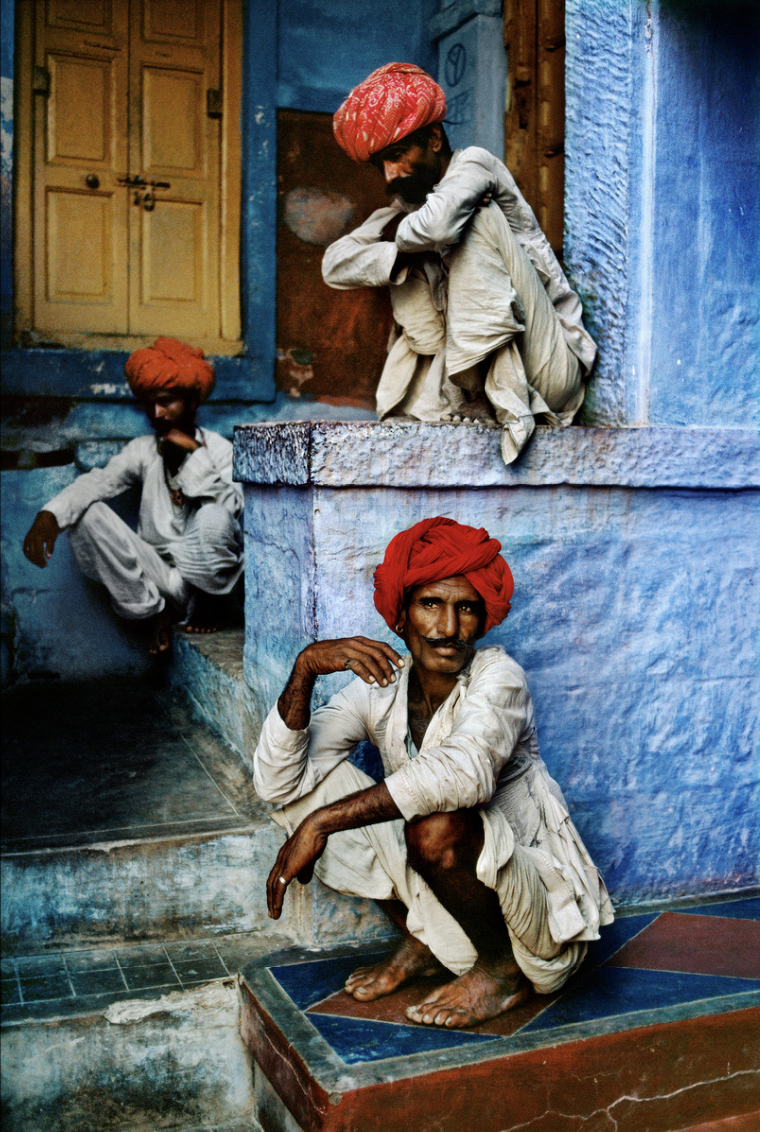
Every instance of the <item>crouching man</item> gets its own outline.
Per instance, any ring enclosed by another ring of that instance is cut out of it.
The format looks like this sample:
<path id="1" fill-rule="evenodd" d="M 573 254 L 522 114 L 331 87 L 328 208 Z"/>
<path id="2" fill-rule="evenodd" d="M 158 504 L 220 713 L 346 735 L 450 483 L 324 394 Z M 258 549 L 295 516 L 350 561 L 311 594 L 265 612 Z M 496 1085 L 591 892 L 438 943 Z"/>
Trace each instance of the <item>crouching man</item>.
<path id="1" fill-rule="evenodd" d="M 24 554 L 34 564 L 44 569 L 62 530 L 69 527 L 71 545 L 79 567 L 86 576 L 106 585 L 115 611 L 122 618 L 146 622 L 151 654 L 167 653 L 171 642 L 171 622 L 187 615 L 188 632 L 212 632 L 218 629 L 220 596 L 231 592 L 243 569 L 242 534 L 238 520 L 243 506 L 242 489 L 232 482 L 232 444 L 217 433 L 195 426 L 195 413 L 214 388 L 214 372 L 201 351 L 169 338 L 159 338 L 153 347 L 136 351 L 127 360 L 125 371 L 132 392 L 144 408 L 154 432 L 132 441 L 102 469 L 93 469 L 63 490 L 38 513 L 23 543 Z M 125 523 L 104 502 L 138 483 L 142 487 L 137 533 Z"/>
<path id="2" fill-rule="evenodd" d="M 548 993 L 561 987 L 584 959 L 587 943 L 613 915 L 606 889 L 571 820 L 562 794 L 540 758 L 532 702 L 523 670 L 498 646 L 474 649 L 475 642 L 508 615 L 513 585 L 510 569 L 488 533 L 439 517 L 425 520 L 393 538 L 375 575 L 375 606 L 410 651 L 406 658 L 386 644 L 360 637 L 313 643 L 299 655 L 285 690 L 266 721 L 255 757 L 255 785 L 262 798 L 283 804 L 273 817 L 290 835 L 279 853 L 267 885 L 269 915 L 278 919 L 287 887 L 295 878 L 306 884 L 314 873 L 337 892 L 375 899 L 405 936 L 391 959 L 353 973 L 345 989 L 362 1002 L 386 995 L 411 979 L 440 972 L 443 985 L 406 1011 L 413 1022 L 460 1027 L 475 1025 L 519 1005 L 531 992 Z M 309 703 L 317 677 L 349 668 L 357 678 L 312 715 Z M 380 749 L 386 777 L 379 785 L 346 760 L 361 740 L 369 740 Z"/>

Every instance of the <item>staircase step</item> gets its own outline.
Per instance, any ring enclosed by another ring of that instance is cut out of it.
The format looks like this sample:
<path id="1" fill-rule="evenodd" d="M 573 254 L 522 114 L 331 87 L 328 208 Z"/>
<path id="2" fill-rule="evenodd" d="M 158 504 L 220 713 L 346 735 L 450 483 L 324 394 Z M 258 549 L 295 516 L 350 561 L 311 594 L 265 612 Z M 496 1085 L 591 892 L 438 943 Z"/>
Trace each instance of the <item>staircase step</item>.
<path id="1" fill-rule="evenodd" d="M 275 926 L 266 914 L 265 883 L 284 835 L 268 818 L 271 807 L 256 798 L 250 772 L 235 753 L 173 697 L 166 683 L 113 680 L 16 686 L 2 695 L 5 725 L 2 929 L 6 954 L 26 954 L 52 949 L 68 949 L 112 941 L 163 940 L 236 932 L 255 933 L 278 942 L 283 933 L 305 946 L 389 935 L 387 922 L 370 902 L 340 898 L 317 883 L 292 887 L 282 919 Z"/>
<path id="2" fill-rule="evenodd" d="M 262 723 L 253 694 L 243 677 L 244 628 L 240 626 L 221 630 L 209 635 L 175 634 L 172 660 L 168 674 L 169 683 L 173 691 L 187 703 L 195 718 L 203 721 L 236 752 L 242 763 L 252 770 L 253 758 Z"/>
<path id="3" fill-rule="evenodd" d="M 420 999 L 436 982 L 408 986 L 374 1003 L 358 1003 L 340 989 L 352 968 L 375 960 L 354 947 L 314 956 L 295 953 L 285 960 L 256 961 L 244 970 L 243 1035 L 257 1062 L 257 1116 L 268 1132 L 408 1132 L 510 1132 L 533 1127 L 555 1132 L 588 1132 L 608 1126 L 622 1132 L 676 1132 L 709 1121 L 737 1117 L 737 1132 L 750 1132 L 746 1121 L 760 1111 L 760 898 L 684 906 L 618 918 L 591 947 L 584 968 L 555 996 L 537 996 L 513 1011 L 465 1032 L 413 1025 L 404 1016 L 405 1005 Z"/>

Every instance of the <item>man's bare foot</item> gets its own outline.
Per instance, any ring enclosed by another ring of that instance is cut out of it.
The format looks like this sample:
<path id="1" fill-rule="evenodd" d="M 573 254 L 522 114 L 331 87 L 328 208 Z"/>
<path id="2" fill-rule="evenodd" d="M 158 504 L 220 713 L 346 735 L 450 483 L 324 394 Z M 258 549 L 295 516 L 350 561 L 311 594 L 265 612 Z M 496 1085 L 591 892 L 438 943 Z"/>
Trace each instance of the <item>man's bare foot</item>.
<path id="1" fill-rule="evenodd" d="M 166 608 L 148 620 L 148 650 L 150 655 L 157 656 L 167 655 L 171 650 L 172 629 L 169 611 Z"/>
<path id="2" fill-rule="evenodd" d="M 217 632 L 220 626 L 222 607 L 221 599 L 216 595 L 211 595 L 199 590 L 193 596 L 184 630 L 189 633 L 207 634 Z"/>
<path id="3" fill-rule="evenodd" d="M 402 985 L 414 979 L 442 973 L 445 969 L 434 956 L 428 947 L 412 937 L 407 937 L 393 956 L 371 967 L 360 968 L 349 977 L 345 984 L 346 991 L 359 1001 L 370 1001 L 389 994 Z"/>
<path id="4" fill-rule="evenodd" d="M 492 405 L 484 393 L 472 399 L 463 402 L 455 413 L 450 415 L 450 420 L 455 423 L 472 422 L 487 422 L 494 423 L 495 415 Z"/>
<path id="5" fill-rule="evenodd" d="M 532 988 L 512 959 L 508 963 L 487 965 L 477 961 L 471 969 L 453 981 L 431 992 L 421 1003 L 406 1009 L 406 1017 L 415 1023 L 459 1028 L 473 1026 L 499 1015 L 521 1004 L 531 996 Z"/>

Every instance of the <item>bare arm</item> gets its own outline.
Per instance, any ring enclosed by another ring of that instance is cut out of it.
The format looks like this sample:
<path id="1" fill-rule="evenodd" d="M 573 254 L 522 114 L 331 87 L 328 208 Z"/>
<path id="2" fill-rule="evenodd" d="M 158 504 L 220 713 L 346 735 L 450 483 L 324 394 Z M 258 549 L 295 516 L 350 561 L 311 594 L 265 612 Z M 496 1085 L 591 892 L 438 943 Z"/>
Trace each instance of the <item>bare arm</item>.
<path id="1" fill-rule="evenodd" d="M 323 853 L 331 833 L 393 819 L 402 816 L 385 785 L 381 783 L 315 811 L 306 818 L 281 848 L 267 883 L 268 912 L 272 919 L 279 918 L 287 885 L 297 877 L 303 884 L 311 880 L 315 862 Z M 337 672 L 348 668 L 367 683 L 377 683 L 384 687 L 396 680 L 394 668 L 402 668 L 404 661 L 395 650 L 385 644 L 362 636 L 316 643 L 306 647 L 296 660 L 291 676 L 278 702 L 278 712 L 290 730 L 304 730 L 309 725 L 311 697 L 317 676 Z"/>
<path id="2" fill-rule="evenodd" d="M 288 682 L 278 702 L 278 710 L 283 721 L 290 730 L 304 730 L 309 725 L 311 698 L 317 676 L 349 670 L 369 684 L 377 683 L 384 687 L 396 680 L 393 664 L 398 668 L 403 667 L 404 662 L 397 652 L 385 643 L 359 636 L 348 638 L 318 642 L 306 647 L 297 658 Z"/>

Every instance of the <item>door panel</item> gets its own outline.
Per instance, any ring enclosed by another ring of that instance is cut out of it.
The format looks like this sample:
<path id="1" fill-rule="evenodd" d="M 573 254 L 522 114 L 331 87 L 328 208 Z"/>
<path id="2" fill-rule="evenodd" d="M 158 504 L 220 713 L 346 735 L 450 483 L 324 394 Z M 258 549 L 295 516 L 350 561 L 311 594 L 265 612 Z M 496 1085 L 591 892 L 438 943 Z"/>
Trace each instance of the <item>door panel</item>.
<path id="1" fill-rule="evenodd" d="M 50 302 L 79 302 L 110 303 L 113 289 L 112 273 L 109 269 L 113 252 L 111 243 L 113 198 L 108 196 L 50 190 L 47 195 L 47 297 Z"/>
<path id="2" fill-rule="evenodd" d="M 82 57 L 60 56 L 50 53 L 47 58 L 52 90 L 56 92 L 48 119 L 48 141 L 47 154 L 49 162 L 83 162 L 89 165 L 101 165 L 106 162 L 111 151 L 111 137 L 112 117 L 109 111 L 109 104 L 114 85 L 111 61 Z"/>
<path id="3" fill-rule="evenodd" d="M 204 4 L 179 4 L 164 0 L 137 0 L 142 18 L 133 22 L 130 49 L 130 82 L 133 123 L 130 159 L 132 168 L 153 179 L 166 182 L 170 188 L 156 188 L 154 210 L 132 209 L 130 224 L 131 257 L 141 268 L 131 274 L 129 326 L 134 334 L 164 333 L 171 312 L 172 333 L 206 337 L 220 334 L 219 256 L 220 204 L 220 123 L 206 114 L 206 90 L 219 88 L 220 0 L 205 0 Z"/>
<path id="4" fill-rule="evenodd" d="M 204 18 L 204 0 L 144 0 L 144 24 L 143 37 L 146 42 L 152 41 L 161 42 L 166 40 L 175 42 L 181 40 L 186 44 L 204 45 L 206 24 Z M 212 24 L 215 17 L 211 14 Z M 210 3 L 209 8 L 215 7 Z"/>
<path id="5" fill-rule="evenodd" d="M 200 117 L 202 101 L 202 74 L 186 74 L 146 67 L 143 72 L 143 167 L 146 174 L 179 173 L 202 176 L 199 159 L 201 126 Z"/>
<path id="6" fill-rule="evenodd" d="M 239 35 L 232 46 L 225 38 L 225 78 L 222 82 L 222 14 L 237 29 L 239 0 L 34 0 L 21 22 L 27 80 L 23 96 L 33 134 L 33 157 L 29 162 L 29 201 L 20 210 L 18 248 L 30 247 L 26 261 L 17 270 L 21 291 L 33 296 L 16 325 L 34 341 L 84 345 L 88 334 L 93 348 L 131 348 L 160 333 L 188 337 L 210 352 L 235 352 L 239 347 L 239 145 L 232 138 L 238 129 L 237 102 L 230 102 L 230 91 L 239 93 Z M 223 122 L 218 93 L 225 85 Z M 32 239 L 24 245 L 26 223 Z"/>
<path id="7" fill-rule="evenodd" d="M 114 31 L 113 16 L 113 0 L 48 0 L 46 16 L 48 27 L 66 28 L 78 31 L 94 32 L 98 34 L 112 35 Z"/>
<path id="8" fill-rule="evenodd" d="M 124 333 L 127 329 L 127 193 L 117 182 L 127 167 L 127 96 L 126 9 L 106 2 L 90 3 L 85 0 L 59 0 L 48 5 L 38 0 L 35 63 L 48 71 L 49 92 L 35 96 L 34 283 L 35 323 L 44 330 Z"/>

